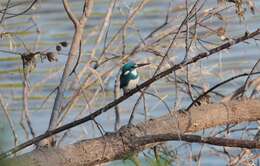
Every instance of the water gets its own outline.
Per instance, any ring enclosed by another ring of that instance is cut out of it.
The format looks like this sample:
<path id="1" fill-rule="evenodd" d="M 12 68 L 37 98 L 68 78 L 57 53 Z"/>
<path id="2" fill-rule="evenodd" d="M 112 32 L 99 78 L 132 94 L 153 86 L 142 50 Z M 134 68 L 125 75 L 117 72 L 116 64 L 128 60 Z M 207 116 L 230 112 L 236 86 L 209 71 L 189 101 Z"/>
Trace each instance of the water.
<path id="1" fill-rule="evenodd" d="M 51 1 L 45 0 L 36 5 L 35 8 L 26 14 L 15 18 L 6 20 L 1 30 L 11 32 L 20 32 L 15 36 L 4 36 L 0 43 L 0 50 L 11 50 L 17 52 L 26 52 L 26 48 L 23 46 L 22 41 L 26 44 L 26 47 L 32 51 L 44 50 L 55 51 L 55 47 L 59 41 L 66 41 L 70 42 L 73 35 L 73 26 L 66 14 L 60 1 Z M 242 72 L 249 72 L 256 61 L 259 57 L 259 47 L 255 42 L 251 40 L 249 45 L 243 43 L 233 47 L 232 49 L 223 51 L 200 62 L 200 66 L 190 66 L 191 81 L 204 87 L 211 87 L 220 81 Z M 29 109 L 32 122 L 36 135 L 43 133 L 48 127 L 50 112 L 52 108 L 55 95 L 51 95 L 49 99 L 42 105 L 47 96 L 55 89 L 58 84 L 61 77 L 62 69 L 66 61 L 68 48 L 63 48 L 58 57 L 58 62 L 50 63 L 46 61 L 41 62 L 37 59 L 37 66 L 29 76 L 31 92 L 29 98 Z M 0 53 L 0 92 L 12 118 L 19 136 L 19 143 L 25 141 L 25 135 L 19 123 L 22 109 L 22 62 L 19 55 L 4 53 Z M 160 1 L 152 0 L 135 19 L 133 25 L 127 29 L 126 44 L 126 52 L 129 53 L 140 41 L 140 36 L 143 38 L 157 27 L 163 23 L 169 3 L 167 0 Z M 69 113 L 64 122 L 69 122 L 76 118 L 78 113 L 83 111 L 82 116 L 86 115 L 107 103 L 113 100 L 112 91 L 115 77 L 118 67 L 119 60 L 116 59 L 108 63 L 98 69 L 99 72 L 107 71 L 113 67 L 115 71 L 105 80 L 104 85 L 105 91 L 98 94 L 91 107 L 86 109 L 86 102 L 83 96 Z M 239 36 L 247 30 L 250 32 L 259 27 L 260 16 L 259 11 L 260 3 L 256 1 L 256 14 L 245 13 L 245 21 L 241 22 L 238 17 L 234 15 L 234 9 L 221 13 L 226 16 L 227 22 L 226 26 L 222 21 L 215 18 L 210 19 L 207 23 L 214 29 L 225 25 L 228 37 L 234 37 Z M 84 40 L 84 50 L 81 62 L 77 71 L 79 71 L 88 59 L 98 34 L 98 30 L 107 11 L 109 1 L 97 0 L 91 17 L 85 29 Z M 111 40 L 113 35 L 117 32 L 127 17 L 126 12 L 136 1 L 129 0 L 127 1 L 121 1 L 116 6 L 109 29 L 107 41 Z M 89 138 L 99 136 L 100 134 L 96 126 L 89 122 L 73 129 L 63 142 L 63 144 L 72 143 L 83 138 Z M 156 83 L 151 87 L 151 91 L 156 91 L 172 108 L 176 98 L 174 85 L 164 80 Z M 146 104 L 148 111 L 148 118 L 154 118 L 167 113 L 164 105 L 157 99 L 148 95 L 146 98 Z M 175 6 L 173 7 L 172 12 L 169 16 L 170 23 L 167 27 L 168 29 L 175 28 L 182 21 L 184 14 L 183 6 L 178 7 L 184 2 L 180 1 L 174 1 Z M 96 119 L 103 126 L 106 131 L 113 131 L 114 114 L 111 110 Z M 129 117 L 129 106 L 133 107 L 137 97 L 136 95 L 119 105 L 122 107 L 122 124 L 126 124 Z M 174 50 L 170 52 L 170 58 L 176 63 L 183 59 L 184 51 L 183 44 L 183 40 L 180 39 Z M 227 95 L 243 84 L 246 78 L 241 78 L 218 89 L 223 95 Z M 210 149 L 204 150 L 207 155 L 202 157 L 202 165 L 208 165 L 217 160 L 217 164 L 222 164 L 226 161 L 224 157 L 218 157 L 210 155 Z M 150 60 L 153 64 L 158 64 L 158 57 L 155 57 L 148 53 L 141 52 L 130 59 L 144 61 Z M 122 42 L 116 41 L 105 56 L 110 59 L 114 54 L 121 55 L 121 50 L 117 47 Z M 180 106 L 184 106 L 190 104 L 190 97 L 179 91 L 178 101 L 181 101 Z M 153 74 L 154 66 L 141 70 L 141 79 L 146 80 Z M 74 88 L 78 88 L 78 81 L 75 85 L 73 81 L 76 76 L 72 76 L 69 81 L 75 86 L 71 86 L 64 96 L 68 99 L 73 94 Z M 135 123 L 145 120 L 142 103 L 138 108 L 138 112 L 135 118 Z M 77 0 L 71 2 L 72 8 L 79 16 L 81 11 L 79 9 L 82 5 L 81 1 Z M 98 86 L 94 86 L 91 90 L 87 91 L 86 95 L 89 101 Z M 103 39 L 97 49 L 96 58 L 100 55 L 105 41 Z M 216 42 L 221 43 L 221 38 L 210 36 L 205 39 Z M 13 146 L 12 139 L 6 138 L 5 143 L 7 149 Z M 196 154 L 201 145 L 192 144 L 192 152 Z M 215 1 L 207 1 L 203 10 L 208 9 L 210 5 L 215 4 Z M 194 48 L 189 55 L 194 56 L 202 51 Z M 197 34 L 203 35 L 207 33 L 206 29 L 200 28 Z M 169 43 L 169 38 L 162 41 L 166 47 Z M 178 73 L 181 78 L 185 78 L 183 71 Z M 18 13 L 18 9 L 14 8 L 10 12 Z M 11 133 L 7 129 L 6 134 L 11 138 Z M 28 4 L 19 6 L 19 9 L 25 8 Z M 185 149 L 180 149 L 180 153 L 186 152 Z M 40 33 L 35 32 L 38 27 Z M 1 117 L 4 117 L 2 110 Z M 0 2 L 3 5 L 5 1 Z M 148 40 L 148 43 L 153 41 Z"/>

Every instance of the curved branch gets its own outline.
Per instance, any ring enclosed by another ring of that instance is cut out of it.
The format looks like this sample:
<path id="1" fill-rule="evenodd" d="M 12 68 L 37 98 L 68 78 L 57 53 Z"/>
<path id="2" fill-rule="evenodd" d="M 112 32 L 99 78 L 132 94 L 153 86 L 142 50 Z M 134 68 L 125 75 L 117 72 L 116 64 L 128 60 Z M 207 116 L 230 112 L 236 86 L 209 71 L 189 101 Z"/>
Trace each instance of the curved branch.
<path id="1" fill-rule="evenodd" d="M 83 11 L 82 15 L 79 21 L 80 25 L 84 26 L 88 19 L 92 11 L 93 6 L 94 2 L 93 0 L 85 0 Z"/>
<path id="2" fill-rule="evenodd" d="M 80 43 L 82 39 L 84 32 L 84 28 L 87 23 L 87 18 L 85 17 L 80 19 L 80 21 L 76 26 L 75 18 L 73 18 L 75 29 L 69 54 L 69 55 L 66 62 L 60 83 L 58 87 L 52 111 L 51 116 L 49 123 L 49 127 L 47 132 L 45 133 L 50 136 L 48 133 L 52 130 L 56 128 L 61 109 L 62 109 L 62 105 L 63 99 L 64 101 L 63 95 L 66 90 L 66 88 L 67 80 L 70 74 L 72 66 L 80 46 Z M 87 7 L 87 13 L 90 14 L 92 10 L 93 4 L 93 0 L 89 0 L 87 3 L 85 0 L 85 4 Z M 68 5 L 66 9 L 67 0 L 63 0 L 65 6 L 65 10 L 69 10 Z M 70 17 L 73 17 L 72 13 L 70 12 L 68 13 Z M 86 12 L 85 10 L 84 8 L 84 12 Z M 83 19 L 84 21 L 81 20 Z"/>
<path id="3" fill-rule="evenodd" d="M 12 158 L 10 162 L 19 162 L 27 166 L 40 165 L 62 165 L 66 166 L 73 165 L 93 165 L 124 158 L 128 153 L 139 152 L 147 148 L 150 148 L 163 141 L 168 141 L 173 140 L 211 144 L 221 146 L 225 146 L 247 148 L 260 148 L 260 143 L 255 141 L 230 139 L 213 137 L 205 137 L 190 135 L 186 135 L 187 132 L 194 132 L 221 125 L 231 124 L 235 124 L 247 121 L 255 121 L 260 119 L 260 104 L 259 100 L 246 100 L 244 101 L 233 101 L 224 103 L 204 105 L 199 107 L 194 107 L 189 110 L 190 114 L 184 114 L 180 112 L 174 112 L 153 120 L 150 120 L 129 128 L 123 127 L 117 132 L 106 135 L 102 137 L 91 139 L 81 141 L 72 145 L 69 145 L 63 148 L 49 148 L 39 149 L 17 157 Z M 173 120 L 171 114 L 176 114 L 179 118 L 177 121 Z"/>
<path id="4" fill-rule="evenodd" d="M 204 137 L 197 135 L 183 134 L 185 135 L 171 134 L 159 134 L 157 135 L 152 135 L 140 137 L 136 138 L 136 139 L 134 142 L 140 146 L 143 146 L 151 143 L 155 143 L 169 141 L 183 141 L 193 143 L 204 143 L 219 146 L 235 147 L 252 149 L 255 148 L 260 149 L 260 142 L 259 142 L 255 140 L 248 140 L 232 139 L 228 138 L 212 137 Z"/>
<path id="5" fill-rule="evenodd" d="M 105 112 L 127 99 L 134 94 L 145 88 L 149 86 L 156 81 L 187 65 L 194 63 L 213 54 L 225 49 L 229 48 L 234 45 L 256 36 L 260 33 L 260 29 L 257 29 L 257 30 L 251 33 L 246 33 L 244 36 L 236 38 L 231 41 L 225 43 L 206 52 L 201 53 L 191 59 L 173 66 L 170 68 L 156 75 L 150 79 L 146 81 L 119 98 L 101 108 L 90 114 L 82 118 L 72 122 L 64 125 L 55 129 L 49 130 L 44 134 L 38 136 L 33 139 L 26 142 L 1 154 L 0 155 L 0 159 L 10 155 L 16 152 L 21 150 L 26 147 L 38 142 L 46 138 L 66 130 L 84 123 L 95 118 Z"/>
<path id="6" fill-rule="evenodd" d="M 69 5 L 67 0 L 63 0 L 62 3 L 63 1 L 63 5 L 66 12 L 68 16 L 74 25 L 74 27 L 77 27 L 79 25 L 79 21 L 78 20 L 72 11 Z"/>
<path id="7" fill-rule="evenodd" d="M 225 80 L 215 85 L 202 94 L 197 97 L 186 109 L 187 112 L 192 106 L 193 106 L 197 103 L 204 97 L 209 93 L 216 89 L 217 88 L 231 81 L 241 77 L 253 75 L 258 74 L 260 74 L 260 72 L 254 72 L 256 73 L 249 72 L 251 73 L 245 73 L 234 76 L 232 76 L 232 77 Z"/>
<path id="8" fill-rule="evenodd" d="M 21 12 L 15 14 L 7 13 L 6 14 L 12 15 L 7 17 L 4 19 L 9 19 L 14 17 L 22 15 L 29 11 L 36 3 L 38 0 L 34 0 L 26 9 Z"/>

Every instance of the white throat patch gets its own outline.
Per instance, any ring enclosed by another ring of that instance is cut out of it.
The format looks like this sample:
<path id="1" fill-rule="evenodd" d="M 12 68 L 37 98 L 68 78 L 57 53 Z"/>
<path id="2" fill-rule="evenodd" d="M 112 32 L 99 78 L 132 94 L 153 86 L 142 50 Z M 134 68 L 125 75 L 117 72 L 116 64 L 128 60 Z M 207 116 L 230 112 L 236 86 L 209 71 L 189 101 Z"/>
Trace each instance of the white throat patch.
<path id="1" fill-rule="evenodd" d="M 130 72 L 135 76 L 137 76 L 137 70 L 135 69 Z"/>

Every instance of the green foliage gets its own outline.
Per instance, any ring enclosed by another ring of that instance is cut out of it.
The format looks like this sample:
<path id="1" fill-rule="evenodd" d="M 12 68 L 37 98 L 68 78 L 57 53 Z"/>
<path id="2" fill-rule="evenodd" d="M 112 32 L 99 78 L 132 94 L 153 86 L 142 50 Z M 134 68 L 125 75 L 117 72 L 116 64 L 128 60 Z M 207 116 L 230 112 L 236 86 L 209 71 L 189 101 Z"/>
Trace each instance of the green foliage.
<path id="1" fill-rule="evenodd" d="M 171 165 L 171 161 L 169 160 L 166 159 L 168 158 L 164 158 L 160 156 L 160 158 L 154 159 L 150 159 L 149 163 L 151 163 L 148 165 L 155 166 L 170 166 Z"/>
<path id="2" fill-rule="evenodd" d="M 123 161 L 124 165 L 125 166 L 168 166 L 172 165 L 172 161 L 171 157 L 161 153 L 159 153 L 156 158 L 154 155 L 150 156 L 139 156 L 136 154 L 130 154 L 125 157 Z"/>

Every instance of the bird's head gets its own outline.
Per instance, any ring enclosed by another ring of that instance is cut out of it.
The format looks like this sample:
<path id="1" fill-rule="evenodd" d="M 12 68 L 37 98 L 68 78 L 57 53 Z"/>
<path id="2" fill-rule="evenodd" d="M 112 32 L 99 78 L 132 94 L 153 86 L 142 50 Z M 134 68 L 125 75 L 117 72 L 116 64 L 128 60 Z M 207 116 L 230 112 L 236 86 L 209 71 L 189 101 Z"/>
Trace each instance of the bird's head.
<path id="1" fill-rule="evenodd" d="M 131 61 L 127 63 L 123 65 L 122 70 L 122 72 L 124 75 L 128 75 L 127 74 L 137 70 L 134 69 L 150 64 L 148 63 L 137 64 Z"/>
<path id="2" fill-rule="evenodd" d="M 143 66 L 148 65 L 148 63 L 138 64 L 135 63 L 131 61 L 125 64 L 124 64 L 121 70 L 122 70 L 120 77 L 120 88 L 123 88 L 125 94 L 129 89 L 135 88 L 134 87 L 137 85 L 139 78 L 138 74 L 136 69 Z"/>

